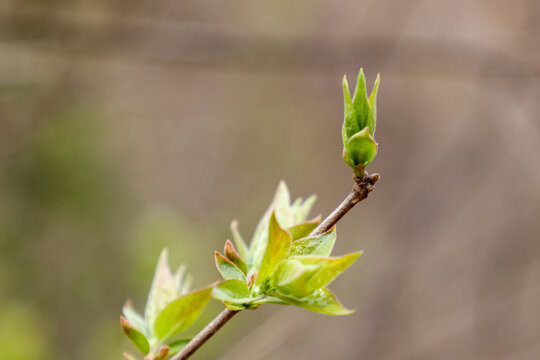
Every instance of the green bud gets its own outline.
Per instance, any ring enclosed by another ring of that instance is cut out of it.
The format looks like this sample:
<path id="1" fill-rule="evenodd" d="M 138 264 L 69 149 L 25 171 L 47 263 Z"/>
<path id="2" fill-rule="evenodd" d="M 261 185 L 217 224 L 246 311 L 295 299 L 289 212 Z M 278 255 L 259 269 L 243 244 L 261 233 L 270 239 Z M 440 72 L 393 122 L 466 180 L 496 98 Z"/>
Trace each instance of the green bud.
<path id="1" fill-rule="evenodd" d="M 378 146 L 373 137 L 369 133 L 368 129 L 367 127 L 362 130 L 351 137 L 348 142 L 346 148 L 349 156 L 355 166 L 361 165 L 365 167 L 373 160 L 376 155 Z"/>
<path id="2" fill-rule="evenodd" d="M 150 350 L 150 345 L 148 340 L 144 334 L 125 318 L 121 316 L 120 319 L 122 329 L 125 335 L 130 339 L 140 352 L 146 355 Z"/>
<path id="3" fill-rule="evenodd" d="M 343 154 L 344 161 L 352 168 L 356 175 L 362 177 L 364 174 L 364 168 L 373 160 L 377 153 L 377 143 L 373 137 L 376 129 L 376 99 L 381 76 L 378 75 L 371 93 L 369 97 L 367 95 L 365 76 L 362 69 L 360 69 L 353 98 L 351 99 L 348 83 L 346 77 L 343 78 L 344 104 L 344 121 L 342 131 L 343 143 L 344 147 Z"/>

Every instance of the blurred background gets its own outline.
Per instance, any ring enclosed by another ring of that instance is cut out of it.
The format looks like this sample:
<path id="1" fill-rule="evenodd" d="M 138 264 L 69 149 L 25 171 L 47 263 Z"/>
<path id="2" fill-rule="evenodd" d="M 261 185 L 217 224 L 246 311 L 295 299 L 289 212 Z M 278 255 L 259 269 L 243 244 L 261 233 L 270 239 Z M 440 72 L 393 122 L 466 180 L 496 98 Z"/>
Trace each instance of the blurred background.
<path id="1" fill-rule="evenodd" d="M 121 333 L 118 319 L 123 302 L 130 297 L 142 311 L 158 254 L 163 247 L 170 248 L 172 266 L 185 262 L 195 277 L 195 287 L 217 280 L 212 254 L 230 237 L 229 222 L 237 218 L 243 235 L 250 238 L 280 179 L 286 179 L 294 197 L 319 194 L 313 215 L 330 213 L 352 187 L 351 172 L 341 159 L 342 75 L 347 74 L 352 84 L 360 67 L 365 69 L 370 87 L 379 71 L 382 78 L 378 101 L 378 157 L 367 170 L 382 173 L 376 191 L 340 222 L 335 255 L 364 249 L 364 257 L 331 286 L 345 305 L 358 310 L 350 317 L 328 317 L 299 309 L 271 305 L 239 315 L 203 348 L 193 359 L 509 359 L 540 359 L 540 3 L 536 0 L 371 1 L 323 0 L 210 2 L 190 0 L 79 0 L 3 0 L 0 4 L 0 355 L 1 359 L 120 359 L 122 351 L 134 349 Z M 194 334 L 222 308 L 215 300 L 189 333 Z"/>

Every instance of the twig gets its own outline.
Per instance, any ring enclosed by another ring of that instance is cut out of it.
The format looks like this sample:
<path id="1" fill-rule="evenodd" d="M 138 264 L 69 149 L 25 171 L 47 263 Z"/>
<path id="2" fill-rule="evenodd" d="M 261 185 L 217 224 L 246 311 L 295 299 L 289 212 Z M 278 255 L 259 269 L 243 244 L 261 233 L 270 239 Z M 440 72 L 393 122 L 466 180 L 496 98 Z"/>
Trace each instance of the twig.
<path id="1" fill-rule="evenodd" d="M 350 210 L 358 203 L 368 197 L 368 194 L 375 188 L 374 185 L 379 179 L 380 175 L 376 173 L 371 175 L 367 175 L 362 178 L 355 177 L 355 183 L 351 191 L 344 201 L 323 221 L 313 230 L 310 236 L 319 235 L 328 231 Z"/>
<path id="2" fill-rule="evenodd" d="M 240 311 L 225 309 L 190 341 L 181 351 L 169 360 L 183 360 L 187 359 L 205 343 L 209 339 L 222 327 L 235 315 Z"/>
<path id="3" fill-rule="evenodd" d="M 380 175 L 375 173 L 371 175 L 367 175 L 362 178 L 355 177 L 355 183 L 351 191 L 344 201 L 322 222 L 316 227 L 310 235 L 318 235 L 326 232 L 332 228 L 342 217 L 358 203 L 368 197 L 369 193 L 375 188 L 374 185 L 379 179 Z M 198 334 L 177 354 L 169 360 L 184 360 L 189 358 L 196 351 L 235 315 L 240 311 L 225 309 Z"/>

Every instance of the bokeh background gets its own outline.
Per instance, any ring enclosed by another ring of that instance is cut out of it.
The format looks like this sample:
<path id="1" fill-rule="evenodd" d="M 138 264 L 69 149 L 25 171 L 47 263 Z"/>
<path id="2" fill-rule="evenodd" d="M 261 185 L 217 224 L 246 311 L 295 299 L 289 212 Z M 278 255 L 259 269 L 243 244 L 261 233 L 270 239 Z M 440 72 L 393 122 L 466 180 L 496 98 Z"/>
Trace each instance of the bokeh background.
<path id="1" fill-rule="evenodd" d="M 327 214 L 343 199 L 352 185 L 350 169 L 341 161 L 342 77 L 345 73 L 353 83 L 359 67 L 364 67 L 370 85 L 381 72 L 377 135 L 379 154 L 368 170 L 383 175 L 374 193 L 340 222 L 336 255 L 363 248 L 365 256 L 332 286 L 344 304 L 358 310 L 353 316 L 334 318 L 287 307 L 269 306 L 237 316 L 193 358 L 198 359 L 453 359 L 528 360 L 540 358 L 540 4 L 537 0 L 367 1 L 337 0 L 253 1 L 139 0 L 1 0 L 0 5 L 0 358 L 5 359 L 120 359 L 122 350 L 134 350 L 120 332 L 118 317 L 124 300 L 129 297 L 142 310 L 159 251 L 168 246 L 173 264 L 187 263 L 198 287 L 218 279 L 212 255 L 230 235 L 228 223 L 236 217 L 245 236 L 249 237 L 280 179 L 286 179 L 294 196 L 320 195 L 313 214 Z M 222 308 L 215 300 L 189 333 L 195 333 Z"/>

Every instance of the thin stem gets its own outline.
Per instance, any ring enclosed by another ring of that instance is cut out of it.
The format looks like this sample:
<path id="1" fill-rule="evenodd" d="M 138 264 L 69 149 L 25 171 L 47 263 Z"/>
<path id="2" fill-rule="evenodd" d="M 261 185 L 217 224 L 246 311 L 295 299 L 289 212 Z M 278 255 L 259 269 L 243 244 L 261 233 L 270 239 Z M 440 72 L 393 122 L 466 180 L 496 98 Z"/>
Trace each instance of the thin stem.
<path id="1" fill-rule="evenodd" d="M 310 236 L 319 235 L 328 231 L 350 210 L 358 203 L 368 197 L 369 193 L 374 189 L 374 184 L 380 179 L 380 175 L 376 173 L 371 175 L 367 175 L 362 178 L 355 177 L 355 182 L 351 191 L 342 203 L 323 221 L 313 230 Z"/>
<path id="2" fill-rule="evenodd" d="M 319 235 L 324 233 L 331 229 L 340 219 L 358 203 L 368 197 L 369 193 L 374 189 L 374 185 L 380 178 L 379 174 L 367 175 L 361 178 L 355 177 L 355 183 L 350 193 L 340 205 L 323 221 L 316 227 L 310 235 Z M 220 329 L 235 315 L 240 311 L 225 309 L 198 334 L 177 354 L 169 360 L 184 360 L 189 358 L 196 351 Z"/>
<path id="3" fill-rule="evenodd" d="M 209 339 L 222 327 L 235 315 L 240 311 L 225 309 L 213 320 L 190 341 L 181 351 L 169 360 L 183 360 L 187 359 L 205 343 Z"/>

